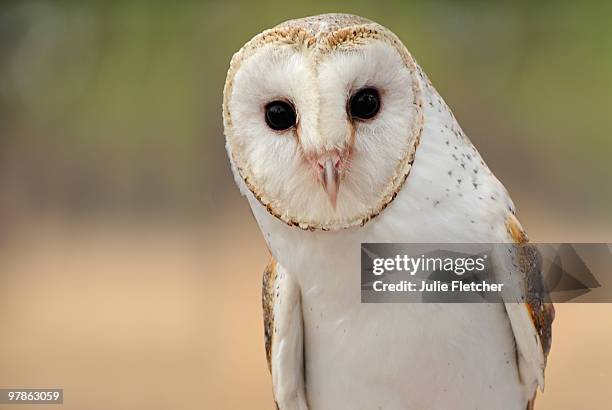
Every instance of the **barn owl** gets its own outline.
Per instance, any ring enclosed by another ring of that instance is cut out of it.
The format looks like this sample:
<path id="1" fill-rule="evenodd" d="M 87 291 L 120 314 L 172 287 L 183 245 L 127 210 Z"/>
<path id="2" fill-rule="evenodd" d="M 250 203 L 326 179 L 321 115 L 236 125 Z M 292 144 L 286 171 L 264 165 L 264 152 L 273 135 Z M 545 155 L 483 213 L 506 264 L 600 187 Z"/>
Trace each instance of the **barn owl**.
<path id="1" fill-rule="evenodd" d="M 519 243 L 527 261 L 511 273 L 526 287 L 541 275 L 531 262 L 527 237 L 516 217 L 514 206 L 505 188 L 490 171 L 416 61 L 395 34 L 366 18 L 342 14 L 329 14 L 288 21 L 255 36 L 232 57 L 225 85 L 223 111 L 226 146 L 235 180 L 249 204 L 273 258 L 264 273 L 263 298 L 266 351 L 272 378 L 274 396 L 278 409 L 419 409 L 480 409 L 525 410 L 533 407 L 538 385 L 542 390 L 554 309 L 537 298 L 488 304 L 363 304 L 360 299 L 360 243 L 373 242 L 464 243 Z"/>

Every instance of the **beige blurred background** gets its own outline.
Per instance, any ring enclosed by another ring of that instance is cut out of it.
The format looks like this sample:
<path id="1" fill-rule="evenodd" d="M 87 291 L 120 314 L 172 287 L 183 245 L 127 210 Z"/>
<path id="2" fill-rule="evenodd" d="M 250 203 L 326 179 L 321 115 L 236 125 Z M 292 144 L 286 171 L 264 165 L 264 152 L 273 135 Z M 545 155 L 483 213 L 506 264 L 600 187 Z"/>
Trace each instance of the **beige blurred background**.
<path id="1" fill-rule="evenodd" d="M 336 10 L 364 15 L 390 27 L 405 42 L 454 111 L 464 129 L 515 199 L 521 219 L 534 241 L 612 242 L 612 138 L 612 26 L 608 25 L 612 10 L 605 2 L 516 2 L 506 5 L 475 1 L 225 2 L 136 2 L 3 1 L 0 5 L 0 388 L 65 388 L 64 409 L 273 409 L 271 390 L 263 346 L 259 279 L 269 256 L 253 219 L 233 184 L 223 146 L 221 104 L 225 73 L 232 53 L 256 33 L 289 18 Z M 538 401 L 540 409 L 610 409 L 612 404 L 612 309 L 610 305 L 558 304 L 545 393 Z M 23 405 L 16 409 L 41 408 Z"/>

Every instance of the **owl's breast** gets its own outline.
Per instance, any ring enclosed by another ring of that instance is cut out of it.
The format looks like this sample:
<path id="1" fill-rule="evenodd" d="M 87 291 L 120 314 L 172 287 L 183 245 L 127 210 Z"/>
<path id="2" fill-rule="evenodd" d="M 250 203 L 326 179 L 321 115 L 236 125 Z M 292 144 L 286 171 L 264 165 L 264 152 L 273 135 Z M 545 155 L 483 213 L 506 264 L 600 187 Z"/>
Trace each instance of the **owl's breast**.
<path id="1" fill-rule="evenodd" d="M 491 408 L 521 410 L 525 408 L 529 394 L 519 380 L 514 342 L 509 322 L 501 304 L 472 304 L 468 305 L 438 304 L 354 304 L 350 306 L 340 306 L 312 295 L 303 300 L 305 340 L 305 376 L 308 401 L 312 410 L 341 408 L 364 409 L 460 409 Z"/>

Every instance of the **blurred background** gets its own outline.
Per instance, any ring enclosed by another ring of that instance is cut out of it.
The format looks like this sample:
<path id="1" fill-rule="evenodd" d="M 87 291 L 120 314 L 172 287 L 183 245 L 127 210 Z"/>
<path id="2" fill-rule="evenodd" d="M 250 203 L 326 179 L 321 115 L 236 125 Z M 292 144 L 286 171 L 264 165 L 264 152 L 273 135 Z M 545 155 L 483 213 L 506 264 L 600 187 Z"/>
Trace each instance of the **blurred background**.
<path id="1" fill-rule="evenodd" d="M 535 242 L 612 242 L 612 114 L 612 28 L 609 2 L 516 1 L 508 4 L 474 1 L 343 1 L 225 1 L 211 2 L 1 1 L 0 6 L 0 388 L 64 388 L 64 409 L 273 409 L 271 387 L 264 352 L 260 300 L 261 273 L 269 257 L 256 225 L 234 185 L 225 154 L 221 112 L 222 90 L 230 58 L 251 36 L 286 19 L 333 11 L 364 15 L 390 28 L 403 40 L 457 116 L 459 122 L 516 201 L 520 218 Z M 612 400 L 612 309 L 610 305 L 558 304 L 545 393 L 538 399 L 539 409 L 608 409 Z"/>

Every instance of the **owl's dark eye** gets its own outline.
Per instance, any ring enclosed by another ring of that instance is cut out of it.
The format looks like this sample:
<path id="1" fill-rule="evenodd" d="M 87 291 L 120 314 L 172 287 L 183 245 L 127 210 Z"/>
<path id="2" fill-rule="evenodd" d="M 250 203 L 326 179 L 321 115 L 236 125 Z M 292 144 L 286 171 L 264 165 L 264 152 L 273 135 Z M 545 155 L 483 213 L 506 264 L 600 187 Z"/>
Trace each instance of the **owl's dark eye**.
<path id="1" fill-rule="evenodd" d="M 378 113 L 380 106 L 380 97 L 378 91 L 372 88 L 364 88 L 355 93 L 350 99 L 349 104 L 349 110 L 351 117 L 364 120 L 372 118 Z"/>
<path id="2" fill-rule="evenodd" d="M 287 102 L 278 100 L 279 101 L 272 101 L 265 106 L 265 119 L 268 126 L 274 130 L 280 131 L 288 129 L 292 127 L 296 124 L 296 113 L 292 105 Z"/>

